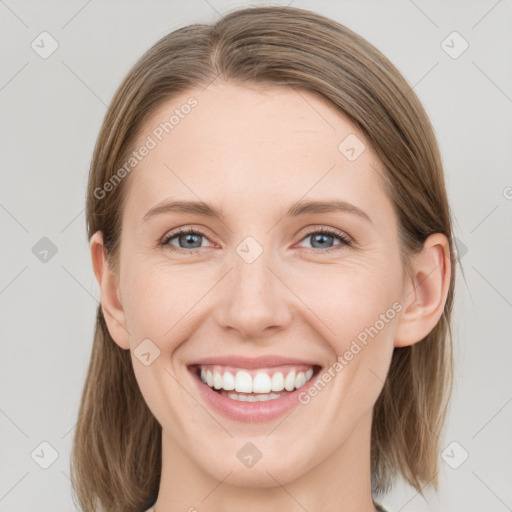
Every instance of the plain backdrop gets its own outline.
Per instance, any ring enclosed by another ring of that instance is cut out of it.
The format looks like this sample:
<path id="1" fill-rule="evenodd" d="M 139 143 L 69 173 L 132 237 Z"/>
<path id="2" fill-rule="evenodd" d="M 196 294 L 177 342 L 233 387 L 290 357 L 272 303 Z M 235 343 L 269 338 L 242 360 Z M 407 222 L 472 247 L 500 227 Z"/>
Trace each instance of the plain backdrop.
<path id="1" fill-rule="evenodd" d="M 26 1 L 0 1 L 1 73 L 0 77 L 1 139 L 0 227 L 2 244 L 0 273 L 1 335 L 0 380 L 0 512 L 56 512 L 74 510 L 69 479 L 69 457 L 79 401 L 89 360 L 98 292 L 92 271 L 85 231 L 84 199 L 89 164 L 100 125 L 114 91 L 133 63 L 155 42 L 173 29 L 195 22 L 212 22 L 236 7 L 265 4 L 215 0 L 165 1 Z M 291 5 L 313 10 L 339 21 L 368 39 L 399 68 L 421 99 L 433 123 L 442 152 L 462 271 L 458 267 L 454 324 L 456 370 L 454 390 L 441 451 L 441 482 L 439 494 L 427 493 L 425 501 L 413 489 L 400 483 L 381 501 L 392 511 L 500 512 L 512 509 L 512 348 L 511 339 L 512 279 L 511 222 L 512 200 L 512 5 L 510 0 L 490 0 L 455 2 L 417 0 L 383 1 L 294 1 Z"/>

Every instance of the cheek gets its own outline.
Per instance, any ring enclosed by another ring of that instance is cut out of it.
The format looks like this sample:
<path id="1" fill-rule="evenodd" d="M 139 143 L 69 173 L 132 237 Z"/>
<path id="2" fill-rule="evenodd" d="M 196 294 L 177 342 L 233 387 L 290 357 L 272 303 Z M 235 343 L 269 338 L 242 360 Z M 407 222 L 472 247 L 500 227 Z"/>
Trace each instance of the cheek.
<path id="1" fill-rule="evenodd" d="M 182 326 L 193 317 L 198 306 L 194 307 L 214 284 L 214 275 L 206 269 L 180 267 L 171 265 L 167 262 L 153 262 L 141 258 L 127 265 L 123 279 L 123 305 L 125 312 L 128 329 L 133 343 L 137 344 L 141 339 L 150 338 L 163 350 L 168 351 L 173 348 L 167 345 L 178 338 L 177 334 Z"/>
<path id="2" fill-rule="evenodd" d="M 352 340 L 359 338 L 364 341 L 365 332 L 373 326 L 384 335 L 389 331 L 389 326 L 396 315 L 393 305 L 399 296 L 400 269 L 393 263 L 384 265 L 380 262 L 367 260 L 346 260 L 341 264 L 329 264 L 310 267 L 309 271 L 300 273 L 300 278 L 294 280 L 297 287 L 293 289 L 323 325 L 322 332 L 338 355 L 348 349 Z M 383 258 L 379 261 L 393 261 Z M 373 328 L 371 333 L 375 336 Z"/>
<path id="3" fill-rule="evenodd" d="M 391 359 L 394 345 L 393 336 L 397 317 L 402 307 L 399 301 L 400 267 L 393 263 L 384 265 L 376 262 L 369 263 L 353 262 L 350 266 L 347 260 L 346 265 L 324 265 L 322 269 L 302 274 L 299 295 L 319 320 L 314 321 L 331 356 L 321 378 L 325 384 L 312 385 L 311 395 L 312 407 L 318 409 L 314 416 L 324 414 L 327 423 L 339 425 L 355 425 L 363 415 L 370 412 L 382 389 Z M 330 390 L 325 394 L 317 392 L 325 387 Z M 315 393 L 323 396 L 317 402 Z"/>

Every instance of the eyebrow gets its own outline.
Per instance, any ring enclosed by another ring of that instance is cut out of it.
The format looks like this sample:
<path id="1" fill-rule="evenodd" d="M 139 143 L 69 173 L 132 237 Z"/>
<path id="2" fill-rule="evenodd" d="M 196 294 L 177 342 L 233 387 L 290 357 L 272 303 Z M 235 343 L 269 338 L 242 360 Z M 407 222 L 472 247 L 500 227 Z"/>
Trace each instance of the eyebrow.
<path id="1" fill-rule="evenodd" d="M 346 212 L 354 214 L 372 223 L 372 221 L 367 213 L 347 201 L 335 199 L 323 201 L 300 201 L 292 204 L 285 215 L 285 217 L 297 217 L 303 215 L 318 213 Z M 172 201 L 162 203 L 149 210 L 142 218 L 145 222 L 156 215 L 174 213 L 186 213 L 199 215 L 207 217 L 214 217 L 223 218 L 223 211 L 201 201 Z"/>

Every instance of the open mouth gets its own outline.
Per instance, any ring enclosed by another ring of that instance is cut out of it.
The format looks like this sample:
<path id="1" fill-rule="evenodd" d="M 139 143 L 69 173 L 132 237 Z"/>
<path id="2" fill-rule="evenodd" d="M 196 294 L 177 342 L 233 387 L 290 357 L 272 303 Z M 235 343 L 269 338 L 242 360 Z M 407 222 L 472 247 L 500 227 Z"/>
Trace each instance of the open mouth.
<path id="1" fill-rule="evenodd" d="M 216 393 L 234 401 L 243 402 L 265 402 L 278 399 L 296 392 L 304 386 L 320 372 L 322 366 L 316 365 L 284 365 L 278 367 L 255 369 L 238 368 L 231 366 L 213 364 L 203 365 L 198 364 L 189 366 L 190 370 L 201 383 L 208 387 Z"/>

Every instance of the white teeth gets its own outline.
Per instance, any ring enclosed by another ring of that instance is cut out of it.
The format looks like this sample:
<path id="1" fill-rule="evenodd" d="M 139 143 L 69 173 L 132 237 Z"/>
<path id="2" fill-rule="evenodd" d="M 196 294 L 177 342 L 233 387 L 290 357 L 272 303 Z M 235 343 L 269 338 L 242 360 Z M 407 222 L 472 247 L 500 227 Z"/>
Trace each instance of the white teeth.
<path id="1" fill-rule="evenodd" d="M 221 395 L 222 394 L 233 400 L 254 402 L 259 401 L 267 401 L 275 399 L 280 397 L 287 392 L 279 393 L 271 393 L 263 395 L 249 395 L 239 394 L 231 392 L 227 393 L 228 392 L 221 391 Z"/>
<path id="2" fill-rule="evenodd" d="M 271 390 L 274 391 L 282 391 L 284 388 L 284 378 L 282 373 L 280 372 L 276 372 L 273 376 L 271 382 Z"/>
<path id="3" fill-rule="evenodd" d="M 244 370 L 238 370 L 235 375 L 229 371 L 223 372 L 215 367 L 209 367 L 212 369 L 201 368 L 200 373 L 200 380 L 215 390 L 234 391 L 238 392 L 231 394 L 246 393 L 265 394 L 265 398 L 271 396 L 276 393 L 284 393 L 293 391 L 302 387 L 312 378 L 313 372 L 313 368 L 309 368 L 306 372 L 302 371 L 296 373 L 295 369 L 290 370 L 285 378 L 282 372 L 276 372 L 271 376 L 265 371 L 258 371 L 253 378 L 249 372 Z M 243 398 L 234 398 L 245 402 L 247 395 L 239 395 Z M 256 401 L 251 398 L 251 401 Z"/>
<path id="4" fill-rule="evenodd" d="M 293 391 L 295 387 L 295 370 L 291 370 L 288 374 L 284 380 L 284 386 L 287 391 Z"/>
<path id="5" fill-rule="evenodd" d="M 271 390 L 271 378 L 265 373 L 258 373 L 254 378 L 252 382 L 252 393 L 269 393 Z"/>
<path id="6" fill-rule="evenodd" d="M 228 371 L 226 371 L 223 376 L 223 389 L 227 391 L 236 389 L 235 388 L 235 377 Z"/>
<path id="7" fill-rule="evenodd" d="M 303 372 L 299 372 L 301 373 L 298 373 L 295 379 L 295 388 L 297 389 L 301 387 L 305 384 L 306 380 L 305 373 Z"/>
<path id="8" fill-rule="evenodd" d="M 239 392 L 252 393 L 252 379 L 249 373 L 240 369 L 236 374 L 235 381 L 235 390 Z"/>
<path id="9" fill-rule="evenodd" d="M 221 374 L 216 370 L 215 370 L 213 374 L 213 380 L 214 388 L 217 389 L 221 389 L 223 386 L 223 378 Z"/>

